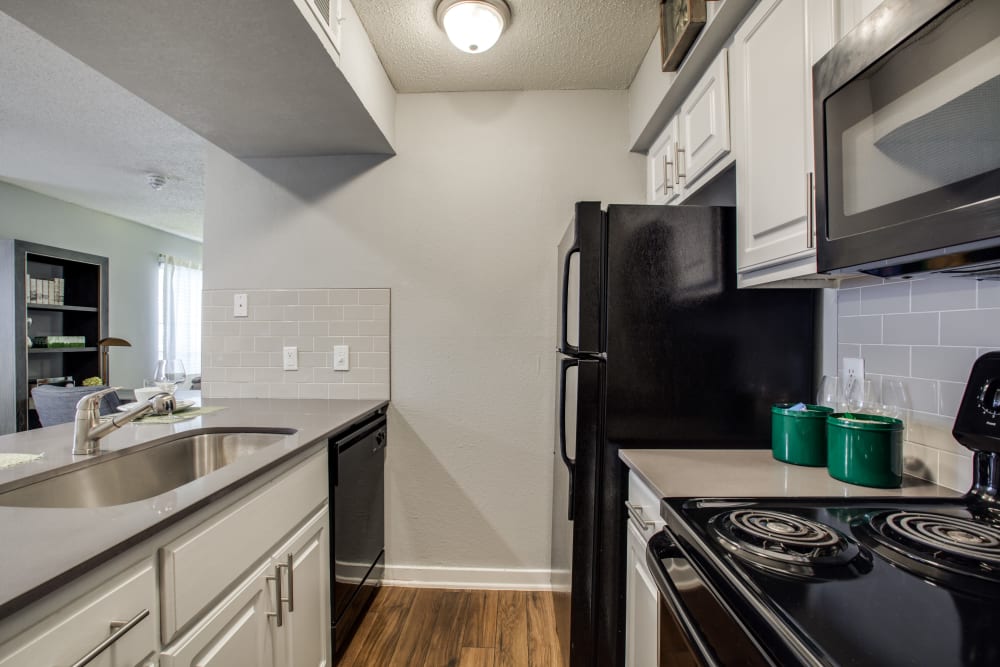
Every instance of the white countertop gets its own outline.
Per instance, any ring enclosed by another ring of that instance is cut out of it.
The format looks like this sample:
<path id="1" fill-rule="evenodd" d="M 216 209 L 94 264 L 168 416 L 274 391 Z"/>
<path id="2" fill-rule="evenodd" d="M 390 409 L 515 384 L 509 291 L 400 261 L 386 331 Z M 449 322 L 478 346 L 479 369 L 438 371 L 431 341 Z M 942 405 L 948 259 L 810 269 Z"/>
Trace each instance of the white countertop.
<path id="1" fill-rule="evenodd" d="M 896 489 L 879 489 L 848 484 L 830 477 L 825 467 L 807 467 L 783 463 L 774 459 L 770 450 L 664 449 L 624 449 L 619 452 L 620 457 L 659 497 L 682 498 L 708 497 L 729 498 L 766 497 L 936 497 L 955 498 L 963 494 L 915 477 L 904 476 L 902 488 Z"/>
<path id="2" fill-rule="evenodd" d="M 101 440 L 102 451 L 111 452 L 203 428 L 289 428 L 298 431 L 273 445 L 160 496 L 118 506 L 90 508 L 24 508 L 0 506 L 0 564 L 0 619 L 154 534 L 262 473 L 312 448 L 387 404 L 385 400 L 309 400 L 205 399 L 204 405 L 222 406 L 226 409 L 172 425 L 131 423 Z M 13 485 L 29 476 L 50 474 L 60 467 L 95 458 L 72 455 L 73 423 L 0 436 L 0 453 L 43 454 L 43 458 L 0 471 L 0 485 Z"/>

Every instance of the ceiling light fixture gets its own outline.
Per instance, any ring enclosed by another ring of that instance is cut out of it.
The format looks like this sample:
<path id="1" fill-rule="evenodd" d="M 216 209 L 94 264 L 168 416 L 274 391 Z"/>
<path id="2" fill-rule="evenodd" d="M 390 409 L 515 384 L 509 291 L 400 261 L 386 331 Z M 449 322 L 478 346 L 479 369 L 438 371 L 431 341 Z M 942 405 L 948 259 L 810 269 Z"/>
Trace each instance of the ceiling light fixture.
<path id="1" fill-rule="evenodd" d="M 504 0 L 441 0 L 437 7 L 436 13 L 437 21 L 453 44 L 462 51 L 473 54 L 481 53 L 493 47 L 511 21 L 511 10 Z"/>

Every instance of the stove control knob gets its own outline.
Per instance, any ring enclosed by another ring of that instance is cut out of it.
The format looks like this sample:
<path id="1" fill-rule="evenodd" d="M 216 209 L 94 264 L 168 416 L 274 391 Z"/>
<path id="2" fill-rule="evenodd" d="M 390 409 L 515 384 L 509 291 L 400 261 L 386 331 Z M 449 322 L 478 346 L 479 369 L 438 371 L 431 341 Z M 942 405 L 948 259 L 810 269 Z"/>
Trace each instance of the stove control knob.
<path id="1" fill-rule="evenodd" d="M 990 378 L 981 386 L 977 400 L 978 406 L 983 413 L 990 417 L 997 418 L 1000 414 L 1000 378 Z"/>

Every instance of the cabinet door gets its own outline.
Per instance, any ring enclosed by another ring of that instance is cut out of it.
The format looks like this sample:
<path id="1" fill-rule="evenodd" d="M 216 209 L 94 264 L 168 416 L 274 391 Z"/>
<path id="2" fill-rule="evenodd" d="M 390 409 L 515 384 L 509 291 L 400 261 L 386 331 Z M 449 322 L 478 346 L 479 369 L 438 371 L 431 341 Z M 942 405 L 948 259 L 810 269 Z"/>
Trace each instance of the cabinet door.
<path id="1" fill-rule="evenodd" d="M 683 182 L 685 190 L 689 191 L 700 186 L 699 180 L 709 168 L 731 151 L 730 133 L 728 58 L 727 49 L 722 49 L 714 62 L 683 103 L 679 117 L 681 133 L 681 148 L 678 152 L 679 164 L 679 177 Z"/>
<path id="2" fill-rule="evenodd" d="M 274 563 L 290 564 L 291 575 L 287 580 L 286 595 L 291 602 L 286 606 L 282 631 L 278 636 L 278 652 L 281 657 L 280 662 L 288 667 L 324 667 L 331 662 L 330 647 L 331 630 L 330 615 L 331 598 L 330 594 L 329 515 L 328 508 L 324 507 L 275 554 Z"/>
<path id="3" fill-rule="evenodd" d="M 811 88 L 807 38 L 806 5 L 800 0 L 766 0 L 759 4 L 736 33 L 732 50 L 734 91 L 734 118 L 739 119 L 739 140 L 737 157 L 738 269 L 772 264 L 779 260 L 814 251 L 809 226 L 807 173 L 811 171 Z"/>
<path id="4" fill-rule="evenodd" d="M 152 560 L 147 560 L 104 583 L 91 593 L 80 598 L 17 637 L 0 647 L 0 666 L 7 667 L 61 665 L 73 664 L 108 638 L 112 631 L 111 624 L 127 622 L 147 612 L 143 618 L 89 664 L 95 667 L 132 667 L 155 652 L 157 647 L 156 576 Z"/>
<path id="5" fill-rule="evenodd" d="M 160 657 L 160 667 L 229 667 L 236 665 L 243 667 L 275 667 L 274 634 L 277 622 L 267 615 L 274 608 L 273 593 L 267 578 L 274 572 L 272 563 L 266 560 L 238 588 L 216 607 L 193 629 L 163 651 Z"/>
<path id="6" fill-rule="evenodd" d="M 671 204 L 680 198 L 682 191 L 682 186 L 676 167 L 679 121 L 676 115 L 671 120 L 656 141 L 647 158 L 648 186 L 647 201 L 652 204 Z"/>
<path id="7" fill-rule="evenodd" d="M 659 593 L 646 566 L 645 555 L 645 542 L 630 520 L 628 527 L 628 543 L 626 589 L 626 667 L 656 667 L 658 663 Z"/>

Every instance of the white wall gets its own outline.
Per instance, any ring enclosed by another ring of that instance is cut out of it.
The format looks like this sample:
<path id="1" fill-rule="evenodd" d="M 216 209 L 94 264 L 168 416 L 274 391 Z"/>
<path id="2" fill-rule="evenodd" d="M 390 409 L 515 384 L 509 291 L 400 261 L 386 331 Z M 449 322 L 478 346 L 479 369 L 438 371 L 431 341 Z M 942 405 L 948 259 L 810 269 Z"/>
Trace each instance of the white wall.
<path id="1" fill-rule="evenodd" d="M 288 287 L 387 287 L 392 289 L 392 410 L 388 482 L 388 558 L 391 578 L 487 585 L 546 583 L 549 558 L 555 362 L 556 246 L 579 199 L 637 203 L 643 196 L 643 157 L 627 153 L 627 98 L 624 92 L 568 91 L 556 92 L 400 95 L 397 104 L 395 157 L 382 162 L 372 157 L 256 161 L 252 167 L 216 150 L 209 154 L 206 174 L 205 289 Z"/>
<path id="2" fill-rule="evenodd" d="M 111 348 L 109 362 L 112 384 L 128 387 L 142 386 L 142 379 L 151 377 L 156 361 L 156 309 L 157 255 L 162 252 L 193 261 L 201 261 L 201 244 L 136 223 L 64 202 L 0 181 L 0 236 L 109 257 L 109 335 L 124 338 L 133 344 L 133 348 Z"/>

